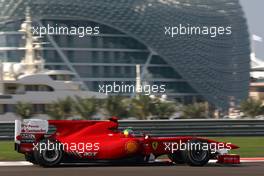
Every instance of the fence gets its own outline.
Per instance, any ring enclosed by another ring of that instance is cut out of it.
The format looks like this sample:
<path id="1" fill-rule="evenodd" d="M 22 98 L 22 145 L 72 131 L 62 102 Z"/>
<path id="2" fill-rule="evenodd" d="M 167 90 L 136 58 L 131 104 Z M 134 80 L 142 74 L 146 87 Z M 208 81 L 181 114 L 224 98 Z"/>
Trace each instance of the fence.
<path id="1" fill-rule="evenodd" d="M 121 131 L 127 127 L 132 127 L 133 131 L 134 130 L 137 135 L 144 133 L 149 134 L 153 136 L 210 136 L 264 136 L 264 120 L 217 120 L 213 119 L 207 120 L 187 119 L 189 120 L 164 120 L 142 121 L 120 121 L 120 127 Z M 0 122 L 0 140 L 9 140 L 13 139 L 14 131 L 14 122 Z"/>

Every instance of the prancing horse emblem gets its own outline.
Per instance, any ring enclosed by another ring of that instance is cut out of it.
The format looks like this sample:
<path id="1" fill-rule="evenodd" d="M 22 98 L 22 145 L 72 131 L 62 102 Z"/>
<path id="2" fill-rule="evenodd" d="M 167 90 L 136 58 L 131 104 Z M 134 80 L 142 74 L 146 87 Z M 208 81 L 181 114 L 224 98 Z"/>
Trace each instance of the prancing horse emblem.
<path id="1" fill-rule="evenodd" d="M 158 146 L 158 142 L 152 142 L 152 147 L 155 151 L 156 150 Z"/>

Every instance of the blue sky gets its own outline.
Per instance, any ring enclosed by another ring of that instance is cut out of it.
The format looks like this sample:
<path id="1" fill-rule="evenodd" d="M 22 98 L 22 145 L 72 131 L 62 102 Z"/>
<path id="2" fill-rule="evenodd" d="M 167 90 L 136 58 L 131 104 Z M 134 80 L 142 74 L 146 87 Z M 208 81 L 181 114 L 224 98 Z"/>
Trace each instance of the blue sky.
<path id="1" fill-rule="evenodd" d="M 242 6 L 244 10 L 247 20 L 249 28 L 251 34 L 255 34 L 262 37 L 264 41 L 264 0 L 240 0 Z M 258 57 L 264 60 L 264 42 L 260 43 L 261 42 L 254 42 L 254 49 L 256 53 L 257 57 Z"/>

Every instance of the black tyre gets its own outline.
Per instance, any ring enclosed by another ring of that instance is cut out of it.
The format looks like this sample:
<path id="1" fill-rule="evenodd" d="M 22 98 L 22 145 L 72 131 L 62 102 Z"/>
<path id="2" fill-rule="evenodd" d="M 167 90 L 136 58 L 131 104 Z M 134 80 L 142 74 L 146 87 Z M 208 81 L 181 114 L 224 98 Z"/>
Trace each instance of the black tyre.
<path id="1" fill-rule="evenodd" d="M 184 157 L 183 159 L 182 152 L 180 151 L 176 151 L 176 152 L 169 154 L 168 155 L 169 159 L 173 162 L 177 164 L 184 164 L 185 162 Z"/>
<path id="2" fill-rule="evenodd" d="M 32 163 L 32 164 L 37 165 L 38 163 L 35 158 L 33 154 L 25 154 L 25 160 Z"/>
<path id="3" fill-rule="evenodd" d="M 40 165 L 46 167 L 50 167 L 57 166 L 62 161 L 63 155 L 63 151 L 62 146 L 58 142 L 50 140 L 43 140 L 45 141 L 41 141 L 38 145 L 38 150 L 35 150 L 34 152 L 34 156 L 36 160 L 39 164 Z M 46 146 L 46 148 L 44 150 L 43 147 L 45 144 Z M 43 145 L 42 146 L 42 147 L 39 146 Z M 48 147 L 49 146 L 51 147 Z M 41 149 L 43 150 L 40 150 Z"/>
<path id="4" fill-rule="evenodd" d="M 207 143 L 202 141 L 196 140 L 192 140 L 186 143 L 187 146 L 193 146 L 191 147 L 187 147 L 186 150 L 182 151 L 182 155 L 184 160 L 188 165 L 193 166 L 203 166 L 208 163 L 208 162 L 210 158 L 210 150 L 207 148 L 205 149 L 201 146 L 208 145 Z M 201 147 L 198 147 L 199 146 Z"/>

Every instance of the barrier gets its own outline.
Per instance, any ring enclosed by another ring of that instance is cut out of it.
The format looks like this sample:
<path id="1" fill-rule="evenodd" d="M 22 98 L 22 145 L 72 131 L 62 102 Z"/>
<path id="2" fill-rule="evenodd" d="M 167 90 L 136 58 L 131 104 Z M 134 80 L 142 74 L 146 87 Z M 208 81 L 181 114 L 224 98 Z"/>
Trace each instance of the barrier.
<path id="1" fill-rule="evenodd" d="M 120 131 L 128 127 L 132 127 L 136 135 L 140 135 L 142 133 L 148 134 L 152 136 L 213 136 L 264 136 L 264 120 L 251 120 L 246 119 L 238 120 L 229 120 L 218 119 L 220 120 L 212 119 L 190 119 L 184 120 L 162 120 L 142 121 L 138 120 L 128 121 L 120 121 Z M 14 136 L 14 122 L 0 122 L 0 140 L 12 140 Z"/>

